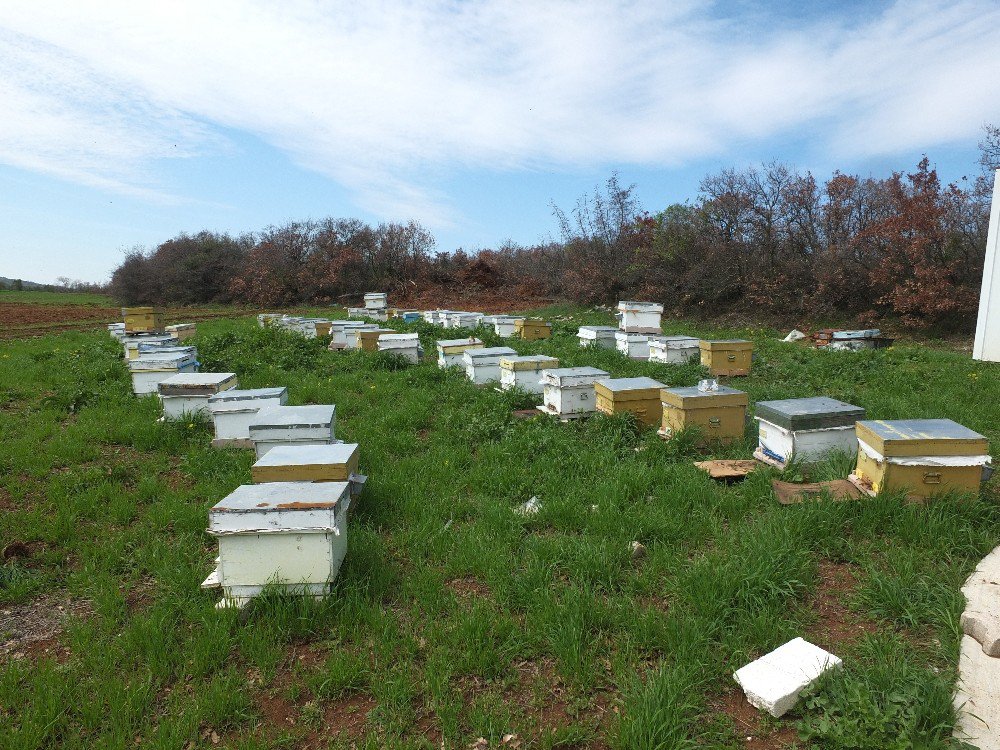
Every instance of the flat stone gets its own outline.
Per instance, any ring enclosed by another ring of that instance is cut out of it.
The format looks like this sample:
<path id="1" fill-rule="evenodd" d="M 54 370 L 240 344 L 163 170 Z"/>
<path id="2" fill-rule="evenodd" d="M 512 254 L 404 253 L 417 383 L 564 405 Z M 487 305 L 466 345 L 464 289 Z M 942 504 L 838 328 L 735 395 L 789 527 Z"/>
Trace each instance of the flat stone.
<path id="1" fill-rule="evenodd" d="M 961 625 L 964 633 L 977 641 L 986 655 L 993 657 L 1000 656 L 1000 546 L 982 560 L 961 589 L 967 601 L 966 607 L 961 617 Z"/>
<path id="2" fill-rule="evenodd" d="M 738 670 L 733 677 L 743 690 L 748 700 L 753 706 L 766 711 L 778 719 L 795 705 L 801 695 L 827 671 L 841 666 L 843 662 L 839 658 L 799 637 L 792 640 Z"/>

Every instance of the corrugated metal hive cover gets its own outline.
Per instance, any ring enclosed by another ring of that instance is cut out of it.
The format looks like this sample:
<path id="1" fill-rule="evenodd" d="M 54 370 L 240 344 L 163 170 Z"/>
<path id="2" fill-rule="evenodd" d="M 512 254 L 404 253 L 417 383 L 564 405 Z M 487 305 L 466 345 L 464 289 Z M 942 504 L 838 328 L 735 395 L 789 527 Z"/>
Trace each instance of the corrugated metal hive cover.
<path id="1" fill-rule="evenodd" d="M 275 428 L 300 427 L 328 427 L 333 423 L 335 412 L 335 405 L 304 405 L 302 406 L 273 406 L 259 412 L 256 419 L 250 426 L 250 430 L 261 430 Z"/>
<path id="2" fill-rule="evenodd" d="M 270 388 L 248 389 L 232 389 L 212 395 L 209 399 L 209 404 L 216 403 L 247 401 L 266 399 L 275 399 L 287 395 L 287 388 L 283 387 L 272 387 Z"/>
<path id="3" fill-rule="evenodd" d="M 788 430 L 808 430 L 850 426 L 865 416 L 865 410 L 860 407 L 827 397 L 810 397 L 804 398 L 757 402 L 755 406 L 755 416 Z"/>

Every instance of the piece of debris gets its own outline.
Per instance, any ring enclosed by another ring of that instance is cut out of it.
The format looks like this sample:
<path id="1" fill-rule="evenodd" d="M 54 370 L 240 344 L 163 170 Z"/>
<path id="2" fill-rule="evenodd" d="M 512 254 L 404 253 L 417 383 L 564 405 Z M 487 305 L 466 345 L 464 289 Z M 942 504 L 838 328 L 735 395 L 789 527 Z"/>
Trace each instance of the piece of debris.
<path id="1" fill-rule="evenodd" d="M 695 462 L 694 466 L 708 473 L 711 478 L 719 481 L 730 482 L 741 481 L 751 472 L 759 468 L 760 464 L 756 461 L 748 459 L 738 459 L 734 460 L 711 460 Z"/>
<path id="2" fill-rule="evenodd" d="M 842 660 L 830 653 L 798 637 L 734 672 L 734 678 L 743 690 L 748 700 L 753 706 L 766 711 L 777 719 L 793 707 L 800 696 L 826 672 L 842 666 Z"/>
<path id="3" fill-rule="evenodd" d="M 647 550 L 645 546 L 638 541 L 632 541 L 630 547 L 632 560 L 638 560 L 644 558 L 647 554 Z"/>
<path id="4" fill-rule="evenodd" d="M 833 500 L 850 500 L 857 499 L 862 494 L 858 488 L 848 480 L 843 479 L 811 483 L 796 483 L 772 480 L 772 488 L 779 503 L 783 505 L 792 505 L 801 503 L 807 500 L 821 499 L 827 497 Z"/>
<path id="5" fill-rule="evenodd" d="M 793 329 L 786 337 L 781 340 L 789 343 L 802 340 L 806 338 L 806 334 L 801 331 L 797 329 Z"/>
<path id="6" fill-rule="evenodd" d="M 532 496 L 530 499 L 518 507 L 515 512 L 523 516 L 528 516 L 537 514 L 541 508 L 541 502 L 537 496 Z"/>

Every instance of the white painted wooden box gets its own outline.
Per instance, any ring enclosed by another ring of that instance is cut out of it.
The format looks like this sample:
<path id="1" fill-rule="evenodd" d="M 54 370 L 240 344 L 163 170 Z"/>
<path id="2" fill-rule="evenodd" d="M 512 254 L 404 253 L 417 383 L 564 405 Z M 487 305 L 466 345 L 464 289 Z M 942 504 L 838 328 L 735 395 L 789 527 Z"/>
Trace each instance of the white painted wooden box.
<path id="1" fill-rule="evenodd" d="M 292 406 L 283 405 L 262 409 L 249 421 L 248 430 L 258 458 L 264 456 L 269 449 L 277 445 L 317 445 L 334 443 L 335 437 L 335 405 L 314 405 Z"/>
<path id="2" fill-rule="evenodd" d="M 316 323 L 329 323 L 329 319 L 311 318 L 303 318 L 299 324 L 299 331 L 307 338 L 316 338 L 318 334 Z"/>
<path id="3" fill-rule="evenodd" d="M 120 342 L 124 340 L 126 334 L 125 329 L 125 323 L 113 323 L 108 325 L 107 328 L 111 337 L 120 341 Z"/>
<path id="4" fill-rule="evenodd" d="M 377 346 L 379 351 L 389 351 L 404 358 L 413 364 L 418 364 L 420 360 L 420 345 L 418 333 L 395 333 L 393 334 L 384 334 L 377 339 Z"/>
<path id="5" fill-rule="evenodd" d="M 491 347 L 487 348 L 467 349 L 462 356 L 467 378 L 475 384 L 479 385 L 500 381 L 500 360 L 511 355 L 517 355 L 516 351 L 508 347 Z"/>
<path id="6" fill-rule="evenodd" d="M 140 336 L 127 335 L 122 339 L 124 356 L 127 359 L 134 359 L 138 357 L 141 350 L 150 351 L 158 347 L 170 347 L 177 346 L 180 342 L 171 334 Z"/>
<path id="7" fill-rule="evenodd" d="M 247 447 L 250 440 L 249 425 L 258 412 L 267 408 L 286 405 L 287 399 L 287 387 L 272 387 L 256 389 L 233 389 L 221 392 L 210 397 L 208 401 L 208 407 L 213 419 L 216 440 L 212 443 L 218 447 L 229 445 L 241 444 Z"/>
<path id="8" fill-rule="evenodd" d="M 700 357 L 700 339 L 687 336 L 668 336 L 666 337 L 651 337 L 648 342 L 649 354 L 649 361 L 668 364 L 686 364 L 694 357 Z"/>
<path id="9" fill-rule="evenodd" d="M 348 307 L 347 309 L 348 317 L 351 319 L 362 319 L 368 317 L 369 310 L 363 307 L 359 308 L 355 307 Z"/>
<path id="10" fill-rule="evenodd" d="M 179 351 L 154 354 L 150 353 L 128 361 L 133 386 L 133 390 L 136 395 L 154 394 L 158 392 L 158 386 L 161 381 L 179 373 L 190 373 L 198 371 L 198 364 L 194 347 L 182 347 L 191 351 Z"/>
<path id="11" fill-rule="evenodd" d="M 185 341 L 195 336 L 197 332 L 197 327 L 195 323 L 178 323 L 166 326 L 164 330 L 168 335 L 172 335 L 176 337 L 178 341 Z"/>
<path id="12" fill-rule="evenodd" d="M 814 462 L 822 460 L 834 450 L 850 455 L 856 455 L 858 447 L 855 429 L 856 422 L 865 418 L 865 409 L 826 397 L 806 398 L 756 402 L 755 417 L 758 423 L 758 447 L 755 455 L 763 461 L 785 464 L 793 457 L 804 462 Z"/>
<path id="13" fill-rule="evenodd" d="M 477 327 L 483 317 L 483 313 L 471 312 L 453 312 L 449 317 L 449 328 L 465 328 L 472 329 Z"/>
<path id="14" fill-rule="evenodd" d="M 210 397 L 220 392 L 234 389 L 239 385 L 236 373 L 202 373 L 178 373 L 158 383 L 158 390 L 163 407 L 164 415 L 167 419 L 180 419 L 188 417 L 206 417 L 210 416 L 209 401 Z"/>
<path id="15" fill-rule="evenodd" d="M 298 316 L 283 316 L 272 323 L 274 326 L 283 330 L 294 332 L 299 332 L 300 325 L 303 318 Z"/>
<path id="16" fill-rule="evenodd" d="M 664 338 L 646 334 L 632 333 L 621 331 L 615 333 L 616 345 L 619 352 L 632 359 L 643 361 L 648 360 L 650 356 L 650 341 L 656 338 Z"/>
<path id="17" fill-rule="evenodd" d="M 593 414 L 596 410 L 596 397 L 594 384 L 597 380 L 609 377 L 609 373 L 594 367 L 576 367 L 574 368 L 560 368 L 544 370 L 541 374 L 544 404 L 538 408 L 544 412 L 564 418 L 573 418 Z"/>
<path id="18" fill-rule="evenodd" d="M 344 338 L 346 343 L 342 348 L 346 350 L 353 350 L 359 348 L 357 333 L 363 331 L 378 331 L 382 327 L 376 323 L 360 323 L 360 324 L 345 328 Z"/>
<path id="19" fill-rule="evenodd" d="M 616 334 L 619 329 L 609 326 L 591 326 L 581 326 L 578 331 L 578 337 L 581 347 L 593 346 L 599 348 L 607 348 L 612 349 L 616 348 Z"/>
<path id="20" fill-rule="evenodd" d="M 355 341 L 354 331 L 359 327 L 370 326 L 373 328 L 378 328 L 376 324 L 369 324 L 356 320 L 338 320 L 331 323 L 330 331 L 331 341 L 328 348 L 333 351 L 345 349 L 349 348 Z"/>
<path id="21" fill-rule="evenodd" d="M 559 359 L 543 355 L 526 355 L 524 356 L 510 356 L 501 358 L 499 363 L 500 369 L 500 386 L 501 390 L 519 389 L 529 393 L 543 394 L 543 386 L 541 380 L 542 370 L 559 368 Z"/>
<path id="22" fill-rule="evenodd" d="M 383 310 L 387 308 L 387 293 L 381 293 L 373 292 L 364 294 L 364 306 L 369 310 Z"/>
<path id="23" fill-rule="evenodd" d="M 518 320 L 524 320 L 523 318 L 508 316 L 498 316 L 494 323 L 494 330 L 497 335 L 503 337 L 511 337 L 515 335 Z"/>
<path id="24" fill-rule="evenodd" d="M 633 301 L 619 301 L 618 309 L 619 328 L 623 331 L 633 333 L 659 334 L 661 330 L 661 319 L 663 311 L 663 305 L 657 303 Z"/>
<path id="25" fill-rule="evenodd" d="M 269 327 L 282 317 L 282 314 L 278 313 L 261 313 L 257 315 L 258 326 L 262 328 Z"/>
<path id="26" fill-rule="evenodd" d="M 221 587 L 225 596 L 218 606 L 242 606 L 268 586 L 279 586 L 284 592 L 317 597 L 325 597 L 338 574 L 347 550 L 347 512 L 350 502 L 350 487 L 348 482 L 280 482 L 241 486 L 210 509 L 208 532 L 219 540 L 219 555 L 217 568 L 202 585 L 203 589 Z"/>
<path id="27" fill-rule="evenodd" d="M 483 348 L 483 343 L 480 339 L 473 337 L 468 338 L 440 340 L 436 342 L 439 368 L 444 369 L 455 366 L 464 367 L 463 355 L 466 350 Z"/>

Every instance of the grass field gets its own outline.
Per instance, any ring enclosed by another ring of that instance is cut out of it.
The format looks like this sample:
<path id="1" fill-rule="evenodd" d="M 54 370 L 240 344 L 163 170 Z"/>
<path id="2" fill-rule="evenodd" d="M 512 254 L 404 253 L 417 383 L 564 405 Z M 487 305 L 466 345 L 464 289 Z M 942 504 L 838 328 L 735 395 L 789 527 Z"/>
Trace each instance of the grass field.
<path id="1" fill-rule="evenodd" d="M 72 332 L 0 344 L 0 547 L 15 549 L 0 569 L 0 675 L 0 750 L 43 748 L 415 748 L 465 747 L 577 748 L 938 748 L 950 745 L 962 581 L 1000 539 L 994 482 L 978 497 L 943 497 L 918 506 L 897 497 L 779 506 L 769 486 L 775 470 L 756 470 L 742 485 L 718 485 L 691 465 L 701 454 L 687 436 L 666 443 L 625 418 L 597 417 L 577 425 L 511 415 L 541 399 L 476 387 L 429 362 L 409 368 L 382 354 L 329 352 L 317 341 L 257 328 L 253 319 L 200 322 L 197 341 L 203 369 L 236 371 L 243 387 L 288 385 L 291 403 L 336 403 L 338 438 L 359 443 L 367 484 L 349 530 L 349 552 L 332 597 L 320 604 L 267 596 L 241 614 L 213 609 L 218 595 L 198 589 L 216 553 L 206 529 L 208 508 L 250 477 L 251 451 L 211 450 L 205 423 L 158 423 L 157 400 L 133 398 L 119 345 L 103 332 Z M 1000 441 L 1000 370 L 955 353 L 909 345 L 860 353 L 823 352 L 780 343 L 772 330 L 704 330 L 677 324 L 669 332 L 754 338 L 759 356 L 751 376 L 732 382 L 754 400 L 823 394 L 864 406 L 876 418 L 949 417 Z M 737 667 L 799 634 L 844 658 L 845 670 L 782 720 L 764 719 L 747 704 L 730 676 Z M 566 365 L 596 365 L 616 375 L 648 374 L 672 385 L 691 385 L 703 374 L 698 366 L 653 365 L 576 347 L 577 324 L 610 321 L 600 313 L 560 306 L 543 312 L 556 317 L 554 338 L 544 343 L 504 342 L 523 352 L 553 353 Z M 755 442 L 749 432 L 745 443 L 709 452 L 715 457 L 749 457 Z M 812 478 L 843 477 L 851 466 L 836 459 L 813 470 Z M 430 354 L 434 339 L 454 336 L 422 323 L 414 326 Z M 541 498 L 541 512 L 525 518 L 513 511 L 531 496 Z M 18 642 L 10 622 L 40 636 Z M 633 560 L 631 542 L 645 544 L 647 556 Z"/>

